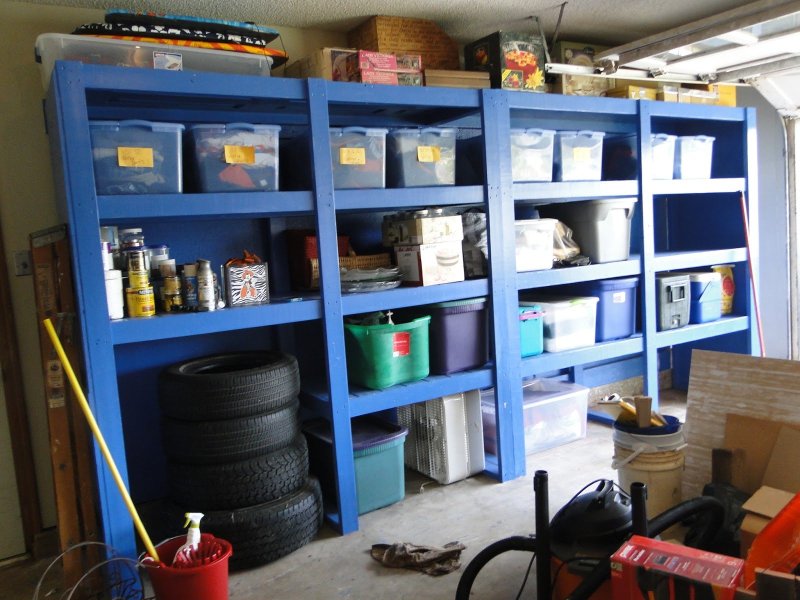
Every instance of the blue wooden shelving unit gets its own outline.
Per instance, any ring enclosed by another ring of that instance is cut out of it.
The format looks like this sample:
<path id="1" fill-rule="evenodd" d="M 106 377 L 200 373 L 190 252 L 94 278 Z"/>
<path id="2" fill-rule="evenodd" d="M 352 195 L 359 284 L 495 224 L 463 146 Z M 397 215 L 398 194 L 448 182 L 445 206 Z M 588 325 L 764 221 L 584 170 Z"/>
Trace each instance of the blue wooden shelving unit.
<path id="1" fill-rule="evenodd" d="M 164 459 L 158 436 L 157 374 L 168 364 L 199 355 L 238 349 L 277 347 L 296 352 L 300 358 L 304 406 L 332 422 L 338 503 L 325 512 L 343 534 L 358 529 L 350 418 L 466 390 L 495 386 L 499 453 L 487 458 L 487 470 L 502 482 L 526 474 L 520 381 L 524 377 L 567 371 L 579 383 L 587 366 L 603 362 L 612 374 L 615 359 L 643 357 L 646 392 L 658 400 L 658 349 L 673 346 L 673 370 L 684 378 L 692 347 L 718 347 L 749 354 L 756 347 L 738 194 L 747 193 L 752 230 L 756 230 L 755 127 L 753 110 L 618 100 L 440 88 L 414 88 L 127 69 L 60 62 L 55 65 L 46 111 L 64 218 L 69 223 L 86 365 L 86 390 L 94 412 L 136 502 L 156 498 L 165 491 Z M 304 189 L 259 193 L 99 196 L 95 195 L 88 120 L 134 118 L 183 123 L 248 121 L 281 125 L 287 135 L 304 135 L 309 139 L 310 163 L 301 166 L 309 175 Z M 489 223 L 489 277 L 456 284 L 342 296 L 338 284 L 337 217 L 418 207 L 482 205 Z M 271 305 L 109 322 L 107 315 L 98 225 L 142 226 L 149 241 L 167 242 L 179 263 L 206 257 L 218 264 L 248 247 L 269 257 L 274 297 Z M 479 369 L 372 392 L 348 385 L 342 322 L 345 315 L 480 296 L 491 297 L 492 362 Z M 439 188 L 334 191 L 328 127 L 344 125 L 402 126 L 417 125 L 454 126 L 483 137 L 485 179 L 482 184 Z M 520 293 L 530 289 L 623 276 L 639 276 L 641 329 L 634 337 L 571 351 L 520 359 L 517 310 Z M 627 261 L 560 270 L 517 273 L 514 267 L 514 206 L 629 196 L 638 199 L 632 230 L 632 255 Z M 509 128 L 589 129 L 638 135 L 639 177 L 628 181 L 514 184 L 510 176 Z M 720 263 L 735 263 L 737 293 L 734 314 L 719 321 L 668 332 L 656 332 L 656 271 L 695 268 Z M 718 142 L 710 181 L 651 181 L 649 151 L 650 132 L 716 135 Z M 280 235 L 297 218 L 317 228 L 322 289 L 298 302 L 289 288 Z M 98 453 L 96 470 L 105 541 L 127 556 L 135 556 L 135 536 L 121 499 Z"/>

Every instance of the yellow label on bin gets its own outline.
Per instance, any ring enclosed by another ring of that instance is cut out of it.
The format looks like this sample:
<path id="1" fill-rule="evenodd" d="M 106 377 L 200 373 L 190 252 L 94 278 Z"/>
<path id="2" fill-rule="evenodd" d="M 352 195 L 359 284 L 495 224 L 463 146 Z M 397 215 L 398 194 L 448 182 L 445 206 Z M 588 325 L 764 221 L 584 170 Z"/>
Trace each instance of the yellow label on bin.
<path id="1" fill-rule="evenodd" d="M 343 147 L 339 151 L 339 163 L 345 165 L 366 165 L 366 155 L 365 148 Z"/>
<path id="2" fill-rule="evenodd" d="M 154 156 L 152 148 L 132 147 L 118 147 L 118 166 L 122 167 L 145 168 L 154 168 Z"/>
<path id="3" fill-rule="evenodd" d="M 225 162 L 229 164 L 255 164 L 255 150 L 253 146 L 224 145 Z"/>
<path id="4" fill-rule="evenodd" d="M 578 161 L 589 161 L 591 158 L 591 148 L 585 147 L 574 147 L 573 150 L 573 160 Z"/>
<path id="5" fill-rule="evenodd" d="M 436 146 L 419 146 L 417 149 L 417 156 L 419 162 L 438 162 L 441 157 L 441 152 L 440 147 Z"/>

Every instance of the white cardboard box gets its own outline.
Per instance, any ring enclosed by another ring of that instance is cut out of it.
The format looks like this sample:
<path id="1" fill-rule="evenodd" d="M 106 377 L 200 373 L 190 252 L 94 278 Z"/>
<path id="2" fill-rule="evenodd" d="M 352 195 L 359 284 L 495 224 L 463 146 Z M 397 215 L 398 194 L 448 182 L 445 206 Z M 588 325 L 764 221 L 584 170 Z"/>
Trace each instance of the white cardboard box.
<path id="1" fill-rule="evenodd" d="M 385 246 L 404 244 L 411 245 L 461 241 L 464 237 L 463 232 L 462 219 L 460 215 L 446 215 L 442 216 L 389 220 L 383 221 L 383 242 Z"/>
<path id="2" fill-rule="evenodd" d="M 424 286 L 463 281 L 465 277 L 461 241 L 431 244 L 395 246 L 396 262 L 402 273 L 403 280 L 407 285 Z"/>

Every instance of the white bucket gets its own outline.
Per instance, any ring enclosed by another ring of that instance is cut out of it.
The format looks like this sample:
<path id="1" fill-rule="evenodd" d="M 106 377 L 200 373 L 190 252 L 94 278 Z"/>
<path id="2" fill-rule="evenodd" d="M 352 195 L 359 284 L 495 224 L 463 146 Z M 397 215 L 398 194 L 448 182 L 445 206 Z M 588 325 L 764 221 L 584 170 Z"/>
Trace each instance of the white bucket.
<path id="1" fill-rule="evenodd" d="M 647 486 L 647 498 L 646 505 L 648 518 L 652 518 L 681 502 L 682 475 L 685 459 L 683 450 L 686 446 L 682 429 L 670 434 L 660 435 L 641 435 L 620 430 L 615 427 L 613 435 L 615 451 L 612 467 L 618 471 L 618 483 L 628 493 L 633 482 L 641 482 Z"/>

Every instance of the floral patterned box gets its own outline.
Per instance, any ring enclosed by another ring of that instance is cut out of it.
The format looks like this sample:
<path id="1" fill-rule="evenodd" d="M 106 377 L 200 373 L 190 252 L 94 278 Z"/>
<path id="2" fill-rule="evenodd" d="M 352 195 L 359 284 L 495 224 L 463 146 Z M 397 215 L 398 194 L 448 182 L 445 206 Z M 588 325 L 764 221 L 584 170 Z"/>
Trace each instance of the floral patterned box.
<path id="1" fill-rule="evenodd" d="M 535 92 L 545 92 L 545 42 L 539 34 L 530 32 L 512 32 L 498 31 L 486 37 L 466 45 L 464 52 L 466 70 L 486 71 L 490 73 L 492 87 L 497 88 Z"/>

